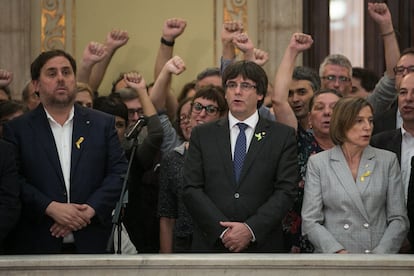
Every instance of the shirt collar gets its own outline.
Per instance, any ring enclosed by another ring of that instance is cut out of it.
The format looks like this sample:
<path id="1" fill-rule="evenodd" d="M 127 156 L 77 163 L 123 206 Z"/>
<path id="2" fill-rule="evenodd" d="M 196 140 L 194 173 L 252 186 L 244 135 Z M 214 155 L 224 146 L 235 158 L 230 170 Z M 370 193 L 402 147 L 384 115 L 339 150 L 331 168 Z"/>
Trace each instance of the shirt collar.
<path id="1" fill-rule="evenodd" d="M 74 115 L 74 107 L 73 105 L 70 111 L 69 116 L 65 123 L 65 125 L 68 121 L 69 122 L 73 119 Z M 43 107 L 44 109 L 48 120 L 53 122 L 56 123 L 58 123 L 55 120 L 50 114 L 47 110 L 47 109 Z"/>
<path id="2" fill-rule="evenodd" d="M 244 121 L 240 121 L 231 114 L 231 112 L 228 112 L 229 125 L 232 129 L 237 123 L 242 122 L 248 125 L 250 128 L 255 129 L 259 119 L 258 111 L 256 110 L 252 115 L 245 120 Z"/>

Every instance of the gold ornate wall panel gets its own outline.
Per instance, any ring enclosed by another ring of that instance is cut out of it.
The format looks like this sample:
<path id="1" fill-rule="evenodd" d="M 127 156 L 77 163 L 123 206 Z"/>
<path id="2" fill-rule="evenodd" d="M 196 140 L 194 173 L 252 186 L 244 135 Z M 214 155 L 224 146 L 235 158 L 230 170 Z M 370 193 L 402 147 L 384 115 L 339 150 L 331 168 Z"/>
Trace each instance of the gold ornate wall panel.
<path id="1" fill-rule="evenodd" d="M 247 12 L 248 14 L 247 0 L 225 0 L 223 3 L 223 21 L 241 21 L 246 29 L 247 31 L 248 27 L 248 21 Z"/>
<path id="2" fill-rule="evenodd" d="M 73 52 L 75 48 L 72 44 L 74 32 L 74 26 L 72 18 L 74 15 L 73 8 L 74 10 L 74 0 L 42 0 L 41 3 L 41 51 L 44 51 L 54 49 L 60 49 L 68 51 L 74 54 Z"/>

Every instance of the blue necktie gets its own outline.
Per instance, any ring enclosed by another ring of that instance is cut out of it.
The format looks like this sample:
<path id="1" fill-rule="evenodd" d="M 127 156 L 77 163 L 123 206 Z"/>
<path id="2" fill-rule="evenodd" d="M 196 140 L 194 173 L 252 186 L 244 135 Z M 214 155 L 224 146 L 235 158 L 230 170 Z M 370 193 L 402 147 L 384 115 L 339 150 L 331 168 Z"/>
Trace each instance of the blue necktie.
<path id="1" fill-rule="evenodd" d="M 234 170 L 236 182 L 238 182 L 244 161 L 246 153 L 246 140 L 245 129 L 249 126 L 243 123 L 237 123 L 238 128 L 239 127 L 240 131 L 237 137 L 234 153 L 234 161 L 233 159 Z"/>

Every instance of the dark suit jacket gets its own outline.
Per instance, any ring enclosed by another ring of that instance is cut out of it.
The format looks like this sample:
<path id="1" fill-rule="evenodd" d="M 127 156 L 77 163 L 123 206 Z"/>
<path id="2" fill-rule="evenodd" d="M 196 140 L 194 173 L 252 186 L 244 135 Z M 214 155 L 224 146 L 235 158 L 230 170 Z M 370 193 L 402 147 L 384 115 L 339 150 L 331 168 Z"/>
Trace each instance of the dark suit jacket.
<path id="1" fill-rule="evenodd" d="M 125 173 L 127 164 L 116 133 L 114 117 L 95 110 L 84 108 L 75 104 L 73 123 L 70 182 L 70 202 L 81 204 L 85 203 L 91 206 L 96 212 L 91 224 L 81 230 L 73 232 L 78 253 L 104 253 L 111 228 L 111 214 L 116 202 L 119 198 L 122 185 L 121 175 Z M 22 200 L 23 206 L 21 218 L 14 232 L 13 253 L 57 253 L 61 251 L 62 239 L 52 237 L 49 230 L 54 221 L 44 213 L 47 207 L 52 201 L 67 203 L 67 193 L 54 139 L 44 108 L 41 104 L 37 109 L 18 118 L 5 125 L 4 137 L 16 146 L 19 154 L 19 173 L 23 180 L 22 187 Z"/>
<path id="2" fill-rule="evenodd" d="M 397 156 L 401 166 L 401 149 L 402 137 L 401 128 L 393 130 L 387 131 L 374 135 L 371 140 L 371 144 L 372 146 L 388 150 L 394 152 Z M 414 176 L 411 171 L 410 183 L 409 184 L 407 196 L 407 212 L 410 223 L 410 228 L 408 236 L 412 247 L 412 251 L 414 254 L 414 186 Z"/>
<path id="3" fill-rule="evenodd" d="M 196 252 L 228 252 L 219 238 L 221 234 L 225 229 L 219 225 L 219 221 L 227 221 L 244 222 L 248 224 L 256 236 L 256 240 L 244 252 L 283 252 L 283 239 L 281 221 L 293 203 L 298 174 L 297 163 L 297 148 L 294 130 L 287 126 L 260 118 L 255 130 L 243 167 L 238 185 L 234 177 L 228 117 L 200 126 L 193 129 L 188 152 L 184 167 L 184 202 L 195 223 L 192 248 Z"/>
<path id="4" fill-rule="evenodd" d="M 18 181 L 16 162 L 16 156 L 12 145 L 0 139 L 0 253 L 3 253 L 3 243 L 7 235 L 16 223 L 19 217 L 21 205 L 19 197 L 20 189 L 20 184 Z"/>
<path id="5" fill-rule="evenodd" d="M 376 114 L 374 118 L 374 124 L 373 135 L 386 131 L 391 130 L 395 130 L 396 128 L 396 117 L 398 106 L 398 105 L 397 101 L 395 101 L 388 110 L 383 113 Z"/>

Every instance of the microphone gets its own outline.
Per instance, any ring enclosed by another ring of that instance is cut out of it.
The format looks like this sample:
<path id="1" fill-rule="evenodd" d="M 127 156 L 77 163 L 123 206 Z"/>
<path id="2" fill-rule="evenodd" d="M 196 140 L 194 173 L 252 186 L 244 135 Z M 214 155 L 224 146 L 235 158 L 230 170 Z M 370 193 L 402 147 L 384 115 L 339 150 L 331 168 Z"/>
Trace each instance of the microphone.
<path id="1" fill-rule="evenodd" d="M 144 116 L 140 116 L 137 122 L 131 128 L 126 134 L 125 132 L 125 137 L 128 141 L 129 140 L 137 138 L 138 134 L 139 134 L 143 127 L 147 125 L 147 121 L 145 117 Z"/>

